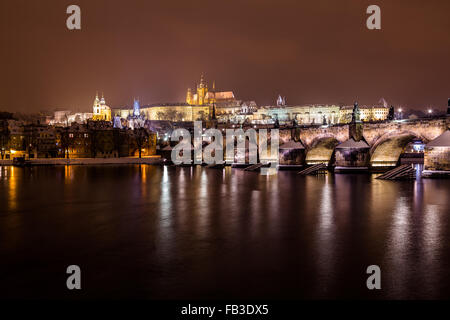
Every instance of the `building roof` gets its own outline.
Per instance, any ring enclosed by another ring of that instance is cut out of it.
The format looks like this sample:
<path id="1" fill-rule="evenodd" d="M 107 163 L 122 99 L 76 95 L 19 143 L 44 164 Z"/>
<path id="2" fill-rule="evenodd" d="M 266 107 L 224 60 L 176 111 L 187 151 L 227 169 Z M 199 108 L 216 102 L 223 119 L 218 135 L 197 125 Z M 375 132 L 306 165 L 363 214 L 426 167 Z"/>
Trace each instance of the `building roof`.
<path id="1" fill-rule="evenodd" d="M 359 109 L 366 109 L 379 108 L 388 110 L 389 108 L 390 107 L 385 107 L 382 105 L 358 105 Z M 344 110 L 353 110 L 354 106 L 352 105 L 350 106 L 342 106 L 341 109 Z"/>
<path id="2" fill-rule="evenodd" d="M 278 148 L 283 149 L 305 149 L 302 143 L 300 142 L 296 142 L 292 140 L 289 140 L 289 141 L 283 144 Z"/>
<path id="3" fill-rule="evenodd" d="M 221 92 L 217 92 L 213 93 L 214 92 L 209 92 L 206 94 L 206 98 L 214 98 L 214 96 L 216 100 L 231 100 L 235 99 L 234 93 L 231 91 L 225 91 Z"/>
<path id="4" fill-rule="evenodd" d="M 435 139 L 430 142 L 425 146 L 428 147 L 450 147 L 450 130 L 448 130 L 446 131 Z"/>
<path id="5" fill-rule="evenodd" d="M 340 144 L 336 147 L 337 149 L 348 148 L 370 148 L 370 147 L 364 140 L 356 141 L 352 138 L 350 138 L 350 139 Z"/>

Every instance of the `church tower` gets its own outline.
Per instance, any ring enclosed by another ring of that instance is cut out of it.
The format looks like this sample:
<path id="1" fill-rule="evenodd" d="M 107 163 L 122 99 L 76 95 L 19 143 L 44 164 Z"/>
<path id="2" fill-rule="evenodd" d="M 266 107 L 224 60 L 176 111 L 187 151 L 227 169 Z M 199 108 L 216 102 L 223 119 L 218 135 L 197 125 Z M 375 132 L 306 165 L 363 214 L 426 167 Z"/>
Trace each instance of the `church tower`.
<path id="1" fill-rule="evenodd" d="M 106 104 L 103 93 L 102 92 L 102 97 L 100 101 L 100 105 L 105 105 Z M 98 100 L 98 97 L 97 98 Z"/>
<path id="2" fill-rule="evenodd" d="M 197 91 L 198 103 L 199 105 L 203 105 L 207 103 L 205 100 L 208 89 L 206 83 L 205 84 L 203 73 L 201 76 L 200 83 L 197 87 Z"/>
<path id="3" fill-rule="evenodd" d="M 93 105 L 93 113 L 94 115 L 99 114 L 100 114 L 100 101 L 98 96 L 98 92 L 96 92 L 96 94 Z"/>
<path id="4" fill-rule="evenodd" d="M 191 88 L 188 88 L 186 98 L 186 103 L 191 105 L 194 104 L 193 101 L 193 96 Z"/>
<path id="5" fill-rule="evenodd" d="M 93 120 L 98 120 L 111 121 L 111 110 L 108 105 L 107 107 L 103 94 L 101 99 L 98 98 L 98 93 L 96 93 L 96 96 L 93 105 Z"/>
<path id="6" fill-rule="evenodd" d="M 140 116 L 140 108 L 139 99 L 134 99 L 133 106 L 133 116 L 138 117 Z"/>

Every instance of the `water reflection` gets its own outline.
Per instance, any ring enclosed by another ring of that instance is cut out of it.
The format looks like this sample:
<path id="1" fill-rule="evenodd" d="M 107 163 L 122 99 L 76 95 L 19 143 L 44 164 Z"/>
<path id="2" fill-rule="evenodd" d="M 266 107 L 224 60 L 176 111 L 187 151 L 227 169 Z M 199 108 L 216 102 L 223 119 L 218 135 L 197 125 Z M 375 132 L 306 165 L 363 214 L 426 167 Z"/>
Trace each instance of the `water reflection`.
<path id="1" fill-rule="evenodd" d="M 316 234 L 316 243 L 318 257 L 317 262 L 317 290 L 322 293 L 329 291 L 329 286 L 332 285 L 333 280 L 333 276 L 336 272 L 335 268 L 336 250 L 335 244 L 336 238 L 336 220 L 334 208 L 336 204 L 336 200 L 333 196 L 333 186 L 331 185 L 328 177 L 324 177 L 324 182 L 321 192 L 320 190 L 318 213 L 318 222 Z"/>
<path id="2" fill-rule="evenodd" d="M 161 181 L 160 185 L 161 191 L 161 195 L 159 203 L 160 203 L 160 210 L 162 218 L 162 220 L 166 223 L 166 227 L 168 222 L 168 218 L 170 215 L 171 211 L 173 202 L 171 198 L 171 183 L 169 180 L 168 166 L 164 166 L 163 168 L 163 172 Z"/>
<path id="3" fill-rule="evenodd" d="M 18 271 L 33 267 L 26 262 L 42 259 L 51 268 L 69 260 L 89 265 L 90 272 L 102 274 L 103 281 L 85 294 L 92 296 L 156 298 L 256 298 L 324 298 L 343 297 L 357 298 L 374 297 L 364 286 L 366 266 L 377 263 L 382 268 L 382 298 L 421 298 L 450 296 L 448 267 L 449 263 L 450 219 L 448 215 L 450 180 L 378 181 L 367 175 L 333 174 L 316 177 L 302 177 L 290 172 L 281 172 L 274 176 L 265 176 L 228 167 L 224 170 L 189 168 L 142 166 L 62 167 L 1 168 L 0 217 L 0 255 L 8 257 L 9 281 L 0 295 L 22 296 L 26 291 L 32 296 L 39 293 L 32 288 L 41 277 L 42 268 L 35 268 L 29 277 Z M 46 287 L 48 296 L 59 296 L 59 284 Z M 104 272 L 104 265 L 111 266 Z"/>
<path id="4" fill-rule="evenodd" d="M 64 166 L 64 173 L 65 183 L 67 184 L 71 183 L 71 182 L 73 179 L 72 169 L 73 167 L 69 165 L 65 165 L 67 166 Z"/>
<path id="5" fill-rule="evenodd" d="M 7 207 L 8 211 L 15 211 L 18 207 L 18 190 L 19 186 L 18 183 L 20 171 L 16 168 L 12 166 L 0 166 L 0 179 L 2 183 L 2 187 L 6 185 L 7 193 Z"/>
<path id="6" fill-rule="evenodd" d="M 411 268 L 409 256 L 412 242 L 411 241 L 412 234 L 411 225 L 411 209 L 407 197 L 399 197 L 396 201 L 391 223 L 388 241 L 387 264 L 387 270 L 388 270 L 397 276 L 395 277 L 389 277 L 390 282 L 388 285 L 391 290 L 391 294 L 395 297 L 402 292 L 406 292 L 408 281 L 409 272 L 411 272 Z"/>

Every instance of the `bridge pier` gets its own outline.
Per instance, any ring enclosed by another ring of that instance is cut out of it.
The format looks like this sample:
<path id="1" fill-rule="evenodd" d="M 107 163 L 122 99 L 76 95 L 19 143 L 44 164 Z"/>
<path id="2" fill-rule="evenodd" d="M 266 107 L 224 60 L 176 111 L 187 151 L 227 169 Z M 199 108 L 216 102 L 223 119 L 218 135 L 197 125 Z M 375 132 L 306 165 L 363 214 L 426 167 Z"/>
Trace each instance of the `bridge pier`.
<path id="1" fill-rule="evenodd" d="M 366 171 L 369 169 L 370 153 L 370 147 L 364 140 L 356 141 L 352 138 L 347 141 L 341 144 L 336 147 L 335 156 L 335 172 L 352 171 Z"/>
<path id="2" fill-rule="evenodd" d="M 282 134 L 282 129 L 279 136 L 284 138 L 283 143 L 290 141 L 299 141 L 304 145 L 304 163 L 310 165 L 321 163 L 343 167 L 367 168 L 372 170 L 379 169 L 383 170 L 398 164 L 408 145 L 415 140 L 420 141 L 425 144 L 433 140 L 446 131 L 450 129 L 450 103 L 447 117 L 439 117 L 422 119 L 398 121 L 362 122 L 354 121 L 348 124 L 339 124 L 331 126 L 321 126 L 301 127 L 287 130 Z M 280 163 L 284 162 L 288 165 L 299 165 L 303 161 L 302 157 L 293 156 L 290 152 L 280 149 L 280 153 L 287 156 L 280 155 Z M 436 150 L 428 149 L 428 157 L 428 163 L 435 161 L 442 162 L 443 168 L 447 168 L 446 162 L 449 157 L 447 153 L 443 155 L 441 150 L 439 157 Z M 352 148 L 353 143 L 363 141 L 365 145 L 357 145 Z M 348 142 L 347 147 L 344 143 Z"/>
<path id="3" fill-rule="evenodd" d="M 305 164 L 306 152 L 305 148 L 301 142 L 296 142 L 292 140 L 282 144 L 279 148 L 279 167 L 298 166 L 302 166 Z"/>

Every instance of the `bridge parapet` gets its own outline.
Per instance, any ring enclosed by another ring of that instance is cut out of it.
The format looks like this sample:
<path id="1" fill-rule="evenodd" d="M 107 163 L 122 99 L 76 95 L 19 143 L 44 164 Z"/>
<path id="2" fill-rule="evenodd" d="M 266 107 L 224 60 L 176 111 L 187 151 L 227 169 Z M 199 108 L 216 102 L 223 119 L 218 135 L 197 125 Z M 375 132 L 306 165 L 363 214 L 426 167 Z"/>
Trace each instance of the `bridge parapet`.
<path id="1" fill-rule="evenodd" d="M 442 117 L 440 118 L 435 118 L 411 120 L 391 121 L 372 123 L 362 123 L 363 138 L 370 147 L 371 163 L 396 163 L 407 144 L 416 138 L 420 139 L 425 143 L 431 141 L 446 131 L 450 123 L 450 117 Z M 327 159 L 332 161 L 335 147 L 339 144 L 349 140 L 350 136 L 350 124 L 325 127 L 304 127 L 292 129 L 290 132 L 280 133 L 280 139 L 284 143 L 289 140 L 301 141 L 305 147 L 306 151 L 306 163 L 327 162 Z"/>
<path id="2" fill-rule="evenodd" d="M 444 132 L 447 128 L 446 118 L 438 118 L 436 119 L 423 119 L 400 121 L 388 121 L 380 123 L 368 123 L 363 125 L 363 136 L 370 146 L 380 143 L 380 139 L 385 139 L 403 134 L 409 134 L 421 139 L 425 142 L 428 142 L 434 139 Z"/>
<path id="3" fill-rule="evenodd" d="M 333 138 L 340 143 L 345 142 L 349 137 L 349 125 L 345 125 L 325 127 L 300 128 L 298 128 L 296 134 L 298 134 L 298 138 L 302 141 L 303 145 L 308 149 L 313 147 L 319 141 L 323 139 Z"/>

